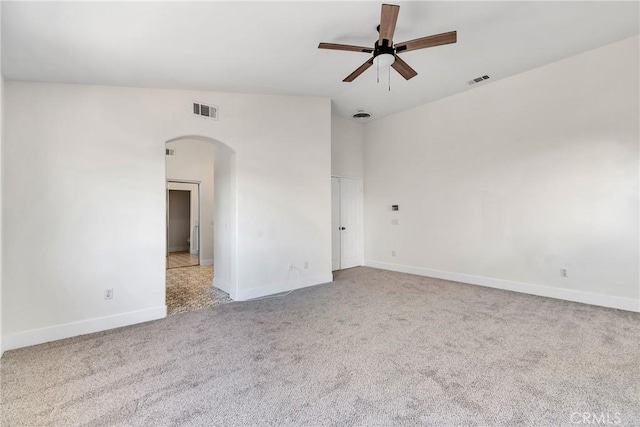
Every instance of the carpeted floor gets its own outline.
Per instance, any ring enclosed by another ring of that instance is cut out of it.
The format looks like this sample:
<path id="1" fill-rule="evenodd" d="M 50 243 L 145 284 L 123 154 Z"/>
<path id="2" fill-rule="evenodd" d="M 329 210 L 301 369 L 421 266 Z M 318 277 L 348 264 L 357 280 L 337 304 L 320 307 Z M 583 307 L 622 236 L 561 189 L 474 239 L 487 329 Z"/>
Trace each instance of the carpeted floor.
<path id="1" fill-rule="evenodd" d="M 575 413 L 605 414 L 611 422 L 625 426 L 640 426 L 640 350 L 639 339 L 640 314 L 365 268 L 337 272 L 334 283 L 303 289 L 284 297 L 229 304 L 171 316 L 166 319 L 5 353 L 1 366 L 1 426 L 413 426 L 420 425 L 459 426 L 576 425 Z"/>
<path id="2" fill-rule="evenodd" d="M 195 266 L 193 267 L 174 268 L 166 270 L 166 297 L 167 311 L 168 315 L 189 311 L 211 307 L 231 301 L 228 294 L 225 292 L 213 287 L 213 266 Z"/>

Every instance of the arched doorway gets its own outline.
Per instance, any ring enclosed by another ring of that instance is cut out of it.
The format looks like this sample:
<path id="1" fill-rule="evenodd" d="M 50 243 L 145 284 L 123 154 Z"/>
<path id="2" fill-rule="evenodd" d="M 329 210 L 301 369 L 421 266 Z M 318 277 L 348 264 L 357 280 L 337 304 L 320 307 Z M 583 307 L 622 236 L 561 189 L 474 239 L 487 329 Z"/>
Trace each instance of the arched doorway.
<path id="1" fill-rule="evenodd" d="M 188 246 L 190 258 L 197 256 L 199 267 L 191 266 L 187 268 L 166 270 L 166 295 L 168 314 L 172 314 L 212 306 L 235 298 L 237 293 L 236 278 L 236 238 L 237 234 L 236 203 L 235 152 L 225 144 L 212 138 L 201 136 L 183 136 L 166 141 L 166 165 L 165 174 L 167 185 L 167 202 L 166 211 L 169 212 L 169 192 L 172 188 L 176 190 L 188 190 L 189 185 L 197 190 L 197 195 L 199 210 L 196 215 L 192 212 L 189 230 L 189 240 L 181 243 Z M 167 253 L 177 244 L 169 242 L 170 234 L 168 230 L 167 235 Z M 167 231 L 171 221 L 167 213 Z"/>

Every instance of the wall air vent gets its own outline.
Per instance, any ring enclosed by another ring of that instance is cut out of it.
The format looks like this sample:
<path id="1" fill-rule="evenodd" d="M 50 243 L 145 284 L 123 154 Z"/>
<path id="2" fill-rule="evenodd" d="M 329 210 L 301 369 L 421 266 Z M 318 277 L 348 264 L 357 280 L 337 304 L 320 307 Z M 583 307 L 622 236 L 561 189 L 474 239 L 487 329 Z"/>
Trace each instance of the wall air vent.
<path id="1" fill-rule="evenodd" d="M 217 120 L 219 111 L 217 106 L 215 106 L 194 101 L 192 104 L 192 113 L 197 116 Z"/>
<path id="2" fill-rule="evenodd" d="M 175 149 L 173 148 L 166 148 L 166 156 L 175 156 Z"/>
<path id="3" fill-rule="evenodd" d="M 488 75 L 483 75 L 483 76 L 475 78 L 469 81 L 468 82 L 469 85 L 472 85 L 483 82 L 484 81 L 489 79 L 491 77 Z"/>

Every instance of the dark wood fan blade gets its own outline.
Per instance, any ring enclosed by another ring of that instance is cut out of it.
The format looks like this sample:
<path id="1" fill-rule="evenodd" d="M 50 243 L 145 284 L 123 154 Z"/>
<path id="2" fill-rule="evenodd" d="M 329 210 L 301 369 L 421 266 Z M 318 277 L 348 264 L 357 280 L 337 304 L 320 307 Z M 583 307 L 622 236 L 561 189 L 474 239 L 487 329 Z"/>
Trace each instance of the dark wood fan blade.
<path id="1" fill-rule="evenodd" d="M 343 80 L 343 82 L 351 82 L 369 68 L 373 63 L 373 57 L 359 67 L 352 73 Z"/>
<path id="2" fill-rule="evenodd" d="M 432 47 L 447 44 L 456 43 L 457 39 L 457 32 L 455 31 L 420 38 L 396 44 L 395 47 L 397 53 Z"/>
<path id="3" fill-rule="evenodd" d="M 374 49 L 365 47 L 349 45 L 329 43 L 321 42 L 317 48 L 324 49 L 348 51 L 372 53 Z"/>
<path id="4" fill-rule="evenodd" d="M 419 74 L 397 55 L 393 55 L 395 56 L 395 62 L 391 66 L 403 77 L 408 80 Z"/>
<path id="5" fill-rule="evenodd" d="M 389 40 L 389 44 L 391 44 L 395 30 L 399 12 L 400 7 L 396 5 L 383 4 L 381 12 L 381 19 L 379 33 L 379 44 L 382 45 L 383 39 Z"/>

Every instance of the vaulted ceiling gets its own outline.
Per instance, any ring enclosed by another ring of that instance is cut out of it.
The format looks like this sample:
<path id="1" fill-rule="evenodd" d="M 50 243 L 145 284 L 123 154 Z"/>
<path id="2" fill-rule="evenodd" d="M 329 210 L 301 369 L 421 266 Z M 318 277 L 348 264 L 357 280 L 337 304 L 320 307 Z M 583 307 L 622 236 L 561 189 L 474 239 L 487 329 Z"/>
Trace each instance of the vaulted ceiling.
<path id="1" fill-rule="evenodd" d="M 372 46 L 377 37 L 376 27 L 380 19 L 381 2 L 6 2 L 2 3 L 2 71 L 5 79 L 124 86 L 331 97 L 335 113 L 349 118 L 360 108 L 370 111 L 375 119 L 483 85 L 591 49 L 639 34 L 639 2 L 391 2 L 401 6 L 394 41 L 399 42 L 433 34 L 458 30 L 458 43 L 405 53 L 401 56 L 420 74 L 407 82 L 392 70 L 389 83 L 388 69 L 382 69 L 377 83 L 377 70 L 373 66 L 351 84 L 341 80 L 368 59 L 368 54 L 317 49 L 319 41 L 326 42 Z M 471 87 L 467 81 L 481 75 L 490 75 L 492 79 Z"/>

